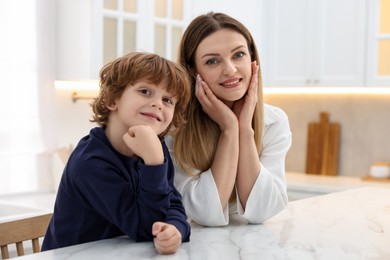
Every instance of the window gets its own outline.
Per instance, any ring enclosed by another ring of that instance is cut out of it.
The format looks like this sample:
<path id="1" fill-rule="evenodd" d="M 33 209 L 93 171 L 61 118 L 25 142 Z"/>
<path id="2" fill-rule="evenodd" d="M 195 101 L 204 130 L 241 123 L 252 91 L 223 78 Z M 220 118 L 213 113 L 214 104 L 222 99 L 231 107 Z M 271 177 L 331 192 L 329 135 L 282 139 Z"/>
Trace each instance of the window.
<path id="1" fill-rule="evenodd" d="M 137 0 L 104 0 L 103 11 L 103 62 L 104 64 L 124 54 L 135 50 L 136 29 L 136 25 L 139 19 L 137 12 Z"/>
<path id="2" fill-rule="evenodd" d="M 51 168 L 52 153 L 56 143 L 54 123 L 54 81 L 55 33 L 55 29 L 52 25 L 55 20 L 55 4 L 50 0 L 37 1 L 25 0 L 14 1 L 0 1 L 0 29 L 2 36 L 0 43 L 0 75 L 1 79 L 0 90 L 2 94 L 0 121 L 2 126 L 0 130 L 0 194 L 20 193 L 24 192 L 41 191 L 52 189 Z"/>
<path id="3" fill-rule="evenodd" d="M 155 0 L 154 14 L 154 51 L 160 55 L 168 58 L 172 60 L 177 60 L 178 48 L 183 30 L 183 0 Z"/>
<path id="4" fill-rule="evenodd" d="M 171 60 L 176 60 L 177 57 L 178 47 L 185 24 L 187 18 L 186 7 L 190 5 L 190 1 L 178 0 L 101 0 L 99 1 L 94 1 L 95 23 L 96 27 L 94 36 L 96 44 L 96 55 L 94 65 L 94 70 L 96 75 L 102 66 L 108 62 L 131 51 L 143 51 L 156 53 Z"/>

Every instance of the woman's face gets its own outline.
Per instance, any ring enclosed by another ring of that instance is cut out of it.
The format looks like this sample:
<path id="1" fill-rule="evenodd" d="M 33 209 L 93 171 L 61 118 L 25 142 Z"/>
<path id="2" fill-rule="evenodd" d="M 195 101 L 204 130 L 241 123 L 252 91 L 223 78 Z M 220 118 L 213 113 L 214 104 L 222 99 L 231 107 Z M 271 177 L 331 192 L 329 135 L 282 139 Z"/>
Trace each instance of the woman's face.
<path id="1" fill-rule="evenodd" d="M 248 88 L 251 78 L 252 73 L 251 68 L 251 58 L 247 42 L 243 35 L 231 29 L 222 29 L 209 35 L 200 42 L 195 54 L 195 70 L 208 85 L 217 97 L 227 104 L 231 103 L 242 98 L 245 94 Z"/>

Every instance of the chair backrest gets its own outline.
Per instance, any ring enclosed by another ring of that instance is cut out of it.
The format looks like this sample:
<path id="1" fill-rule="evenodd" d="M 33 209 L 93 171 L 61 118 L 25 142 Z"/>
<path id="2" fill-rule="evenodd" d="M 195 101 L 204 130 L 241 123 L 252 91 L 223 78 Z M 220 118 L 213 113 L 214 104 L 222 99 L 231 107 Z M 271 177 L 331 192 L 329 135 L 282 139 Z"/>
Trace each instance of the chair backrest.
<path id="1" fill-rule="evenodd" d="M 8 245 L 16 243 L 17 256 L 25 255 L 24 250 L 23 241 L 30 240 L 32 241 L 32 245 L 33 253 L 40 252 L 39 238 L 44 236 L 46 232 L 52 213 L 37 216 L 8 222 L 0 223 L 0 238 L 1 254 L 3 259 L 8 259 L 9 257 Z"/>

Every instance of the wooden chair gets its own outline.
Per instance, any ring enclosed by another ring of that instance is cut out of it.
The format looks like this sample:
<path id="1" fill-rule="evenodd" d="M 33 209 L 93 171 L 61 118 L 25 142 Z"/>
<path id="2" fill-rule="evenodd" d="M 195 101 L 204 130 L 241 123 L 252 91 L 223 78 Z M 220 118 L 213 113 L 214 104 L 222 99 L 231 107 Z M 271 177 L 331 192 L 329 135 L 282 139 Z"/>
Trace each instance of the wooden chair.
<path id="1" fill-rule="evenodd" d="M 24 250 L 23 241 L 30 240 L 32 241 L 32 245 L 33 253 L 40 252 L 39 238 L 44 236 L 46 232 L 52 213 L 47 214 L 23 219 L 8 222 L 0 223 L 0 242 L 2 259 L 6 259 L 10 258 L 8 249 L 8 245 L 16 243 L 17 256 L 21 256 L 25 254 Z"/>

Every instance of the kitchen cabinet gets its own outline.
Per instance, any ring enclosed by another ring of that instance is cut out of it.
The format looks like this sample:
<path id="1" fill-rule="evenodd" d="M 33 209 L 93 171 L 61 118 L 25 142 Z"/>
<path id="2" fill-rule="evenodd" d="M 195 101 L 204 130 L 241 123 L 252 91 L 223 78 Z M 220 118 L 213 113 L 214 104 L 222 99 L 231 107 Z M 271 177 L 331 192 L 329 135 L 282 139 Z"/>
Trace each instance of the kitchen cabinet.
<path id="1" fill-rule="evenodd" d="M 120 56 L 132 51 L 143 51 L 156 53 L 171 60 L 176 60 L 177 50 L 185 24 L 189 19 L 191 0 L 169 0 L 165 1 L 157 0 L 117 0 L 113 1 L 93 0 L 59 0 L 58 5 L 58 16 L 57 20 L 58 32 L 58 80 L 82 80 L 97 79 L 102 66 Z"/>
<path id="2" fill-rule="evenodd" d="M 93 58 L 95 53 L 93 37 L 92 22 L 93 12 L 92 8 L 94 0 L 86 0 L 82 1 L 76 0 L 58 0 L 57 4 L 57 75 L 56 80 L 76 80 L 97 79 L 96 73 L 92 70 L 94 61 Z"/>
<path id="3" fill-rule="evenodd" d="M 367 68 L 367 86 L 386 86 L 390 87 L 390 1 L 386 0 L 373 0 L 368 2 L 369 17 L 368 30 L 368 35 Z"/>
<path id="4" fill-rule="evenodd" d="M 366 0 L 276 0 L 264 2 L 263 38 L 264 50 L 262 55 L 264 86 L 361 86 L 365 84 L 365 68 L 364 63 L 365 59 L 367 15 Z"/>

